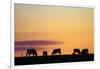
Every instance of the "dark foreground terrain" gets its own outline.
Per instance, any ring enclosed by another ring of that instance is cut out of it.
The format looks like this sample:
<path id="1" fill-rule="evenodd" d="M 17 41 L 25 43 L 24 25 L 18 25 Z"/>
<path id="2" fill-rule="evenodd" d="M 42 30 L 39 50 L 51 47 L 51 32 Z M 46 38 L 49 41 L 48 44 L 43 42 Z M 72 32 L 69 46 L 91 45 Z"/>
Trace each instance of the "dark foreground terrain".
<path id="1" fill-rule="evenodd" d="M 63 55 L 49 56 L 40 56 L 26 57 L 15 57 L 15 65 L 23 65 L 36 64 L 41 64 L 54 63 L 68 62 L 74 62 L 87 61 L 93 61 L 94 59 L 94 54 L 88 54 L 87 56 L 73 55 Z"/>

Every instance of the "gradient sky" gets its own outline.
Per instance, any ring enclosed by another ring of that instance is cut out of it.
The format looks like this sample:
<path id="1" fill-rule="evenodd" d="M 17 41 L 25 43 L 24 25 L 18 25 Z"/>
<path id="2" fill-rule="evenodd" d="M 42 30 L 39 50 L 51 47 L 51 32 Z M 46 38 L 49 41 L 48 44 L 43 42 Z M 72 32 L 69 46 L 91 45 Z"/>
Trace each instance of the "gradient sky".
<path id="1" fill-rule="evenodd" d="M 84 48 L 88 48 L 90 53 L 92 53 L 94 52 L 93 48 L 94 44 L 94 29 L 93 22 L 94 14 L 93 8 L 89 8 L 73 7 L 55 6 L 38 5 L 20 4 L 15 4 L 14 12 L 15 22 L 15 42 L 35 41 L 42 41 L 56 42 L 58 43 L 52 44 L 45 44 L 44 46 L 43 42 L 40 42 L 40 45 L 36 42 L 37 45 L 30 45 L 30 44 L 26 46 L 24 44 L 20 45 L 16 45 L 15 43 L 15 56 L 21 56 L 23 53 L 25 56 L 26 51 L 22 49 L 25 48 L 34 48 L 38 50 L 39 55 L 41 55 L 43 50 L 48 51 L 49 54 L 51 54 L 52 50 L 55 48 L 61 48 L 62 52 L 62 54 L 70 54 L 72 53 L 74 48 L 80 48 L 81 51 Z M 21 49 L 23 50 L 20 50 Z"/>

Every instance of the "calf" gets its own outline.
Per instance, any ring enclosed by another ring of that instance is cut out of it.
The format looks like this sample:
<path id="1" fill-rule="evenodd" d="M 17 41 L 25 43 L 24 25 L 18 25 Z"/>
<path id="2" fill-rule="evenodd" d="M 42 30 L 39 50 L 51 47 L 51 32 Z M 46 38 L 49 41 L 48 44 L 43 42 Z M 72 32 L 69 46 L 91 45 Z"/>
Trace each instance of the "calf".
<path id="1" fill-rule="evenodd" d="M 43 51 L 43 56 L 47 56 L 48 55 L 47 51 Z"/>

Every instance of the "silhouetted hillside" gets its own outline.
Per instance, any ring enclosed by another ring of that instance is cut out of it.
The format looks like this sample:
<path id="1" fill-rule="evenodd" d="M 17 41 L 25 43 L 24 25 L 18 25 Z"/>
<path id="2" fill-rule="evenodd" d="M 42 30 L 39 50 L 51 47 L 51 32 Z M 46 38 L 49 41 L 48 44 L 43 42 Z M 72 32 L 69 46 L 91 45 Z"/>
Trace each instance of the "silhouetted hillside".
<path id="1" fill-rule="evenodd" d="M 53 55 L 49 56 L 40 56 L 26 57 L 15 57 L 15 65 L 23 65 L 36 64 L 41 64 L 54 63 L 68 62 L 74 62 L 87 61 L 93 61 L 94 59 L 94 54 L 88 54 L 87 56 L 75 55 L 70 54 L 68 55 L 57 55 L 51 56 Z"/>

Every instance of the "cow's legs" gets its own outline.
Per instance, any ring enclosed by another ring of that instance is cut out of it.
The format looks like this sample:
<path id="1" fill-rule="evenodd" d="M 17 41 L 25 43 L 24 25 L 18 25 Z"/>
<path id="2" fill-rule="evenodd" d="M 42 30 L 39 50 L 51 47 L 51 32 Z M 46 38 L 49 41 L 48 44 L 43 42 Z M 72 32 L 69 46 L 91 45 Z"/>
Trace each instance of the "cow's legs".
<path id="1" fill-rule="evenodd" d="M 32 53 L 29 53 L 29 57 L 31 54 Z"/>
<path id="2" fill-rule="evenodd" d="M 56 55 L 56 53 L 53 53 L 53 55 Z"/>
<path id="3" fill-rule="evenodd" d="M 26 56 L 28 56 L 28 52 L 27 51 Z"/>
<path id="4" fill-rule="evenodd" d="M 37 56 L 37 53 L 34 55 Z"/>
<path id="5" fill-rule="evenodd" d="M 58 53 L 61 55 L 61 52 Z"/>
<path id="6" fill-rule="evenodd" d="M 52 55 L 55 55 L 53 52 Z"/>
<path id="7" fill-rule="evenodd" d="M 53 56 L 53 53 L 52 54 Z"/>

